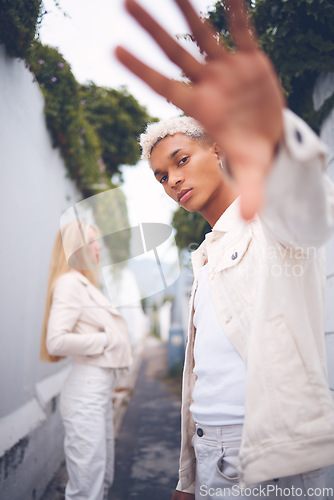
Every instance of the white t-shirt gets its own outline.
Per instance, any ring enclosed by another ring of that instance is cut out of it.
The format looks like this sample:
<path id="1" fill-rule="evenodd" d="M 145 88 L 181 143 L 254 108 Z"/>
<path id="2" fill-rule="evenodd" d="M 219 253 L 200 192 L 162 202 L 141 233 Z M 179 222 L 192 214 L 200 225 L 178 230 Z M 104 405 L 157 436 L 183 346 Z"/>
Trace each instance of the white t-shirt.
<path id="1" fill-rule="evenodd" d="M 205 425 L 229 425 L 242 424 L 244 419 L 245 378 L 246 370 L 244 362 L 232 344 L 226 336 L 216 314 L 209 287 L 208 270 L 208 263 L 199 270 L 198 285 L 194 300 L 194 306 L 195 310 L 193 320 L 196 331 L 194 350 L 194 358 L 195 362 L 194 371 L 197 377 L 193 393 L 193 402 L 190 407 L 195 422 Z"/>

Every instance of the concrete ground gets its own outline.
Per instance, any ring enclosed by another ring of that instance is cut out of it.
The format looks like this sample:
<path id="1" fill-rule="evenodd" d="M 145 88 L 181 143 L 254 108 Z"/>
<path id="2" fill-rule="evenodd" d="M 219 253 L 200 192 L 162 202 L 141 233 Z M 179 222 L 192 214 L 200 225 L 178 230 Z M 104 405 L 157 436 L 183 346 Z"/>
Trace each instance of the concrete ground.
<path id="1" fill-rule="evenodd" d="M 167 346 L 152 337 L 148 337 L 135 354 L 135 362 L 130 372 L 121 379 L 116 388 L 114 398 L 114 410 L 116 445 L 115 477 L 113 485 L 109 493 L 109 500 L 170 500 L 172 494 L 177 482 L 177 477 L 180 441 L 180 377 L 172 378 L 168 377 L 167 358 Z M 40 500 L 64 500 L 64 492 L 67 479 L 65 464 L 63 464 Z"/>

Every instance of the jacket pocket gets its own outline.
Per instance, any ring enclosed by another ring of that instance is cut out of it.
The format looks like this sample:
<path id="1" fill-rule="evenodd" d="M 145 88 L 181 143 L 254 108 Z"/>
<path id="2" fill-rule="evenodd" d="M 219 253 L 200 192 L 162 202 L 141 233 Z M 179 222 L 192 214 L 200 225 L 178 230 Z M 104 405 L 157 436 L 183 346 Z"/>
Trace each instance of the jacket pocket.
<path id="1" fill-rule="evenodd" d="M 214 267 L 217 272 L 221 272 L 240 265 L 244 258 L 250 246 L 252 238 L 252 231 L 250 225 L 246 225 L 242 233 L 235 237 L 233 239 L 229 237 L 229 234 L 225 235 L 222 240 L 223 248 L 221 252 L 216 253 L 216 255 Z"/>
<path id="2" fill-rule="evenodd" d="M 301 477 L 305 492 L 305 495 L 307 499 L 315 498 L 316 493 L 322 492 L 322 495 L 317 494 L 317 498 L 321 500 L 325 500 L 325 496 L 326 484 L 326 476 L 325 469 L 318 469 L 313 471 L 306 473 L 301 474 Z"/>
<path id="3" fill-rule="evenodd" d="M 222 304 L 226 301 L 223 294 L 226 294 L 231 305 L 233 314 L 239 315 L 244 313 L 251 314 L 255 302 L 258 289 L 257 284 L 260 276 L 259 265 L 259 257 L 257 247 L 253 242 L 253 236 L 251 227 L 246 226 L 243 233 L 238 238 L 228 242 L 229 244 L 220 251 L 219 255 L 219 259 L 215 256 L 216 260 L 215 265 L 211 267 L 211 271 L 210 276 L 213 289 L 212 290 L 213 296 L 218 298 L 217 302 L 218 304 L 217 308 L 218 314 Z"/>

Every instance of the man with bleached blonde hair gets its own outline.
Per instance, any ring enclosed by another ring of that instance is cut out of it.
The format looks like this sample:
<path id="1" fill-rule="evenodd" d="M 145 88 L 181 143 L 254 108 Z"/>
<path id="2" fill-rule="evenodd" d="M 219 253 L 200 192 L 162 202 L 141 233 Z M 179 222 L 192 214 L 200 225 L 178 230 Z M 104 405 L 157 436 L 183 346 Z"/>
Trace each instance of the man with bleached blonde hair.
<path id="1" fill-rule="evenodd" d="M 169 196 L 187 210 L 200 212 L 213 228 L 192 257 L 195 278 L 191 301 L 191 311 L 184 369 L 182 403 L 182 435 L 179 478 L 172 500 L 224 498 L 282 498 L 296 496 L 326 498 L 325 467 L 334 463 L 334 404 L 328 388 L 324 339 L 325 293 L 325 263 L 323 246 L 334 230 L 334 186 L 326 174 L 326 151 L 319 139 L 304 122 L 286 108 L 279 82 L 270 61 L 258 47 L 242 0 L 226 0 L 230 32 L 236 48 L 232 51 L 219 45 L 212 29 L 198 17 L 188 0 L 175 0 L 185 16 L 200 48 L 206 55 L 206 63 L 200 62 L 187 52 L 134 0 L 127 0 L 126 7 L 191 81 L 189 85 L 167 78 L 145 64 L 121 47 L 116 50 L 119 60 L 154 89 L 193 118 L 179 117 L 149 125 L 141 140 L 143 155 L 148 161 L 155 177 Z"/>

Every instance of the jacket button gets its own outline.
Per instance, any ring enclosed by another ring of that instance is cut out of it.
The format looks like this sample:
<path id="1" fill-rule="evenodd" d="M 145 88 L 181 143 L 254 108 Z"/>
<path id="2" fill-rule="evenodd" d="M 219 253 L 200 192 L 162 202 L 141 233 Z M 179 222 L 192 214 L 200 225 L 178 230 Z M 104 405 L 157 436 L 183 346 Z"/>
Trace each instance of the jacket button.
<path id="1" fill-rule="evenodd" d="M 197 435 L 200 437 L 202 437 L 204 434 L 203 430 L 200 428 L 198 428 L 197 431 Z"/>
<path id="2" fill-rule="evenodd" d="M 298 143 L 302 143 L 303 142 L 303 138 L 302 135 L 298 129 L 296 129 L 295 132 L 295 136 Z"/>
<path id="3" fill-rule="evenodd" d="M 234 260 L 238 257 L 238 253 L 236 252 L 234 252 L 231 257 L 232 260 Z"/>

